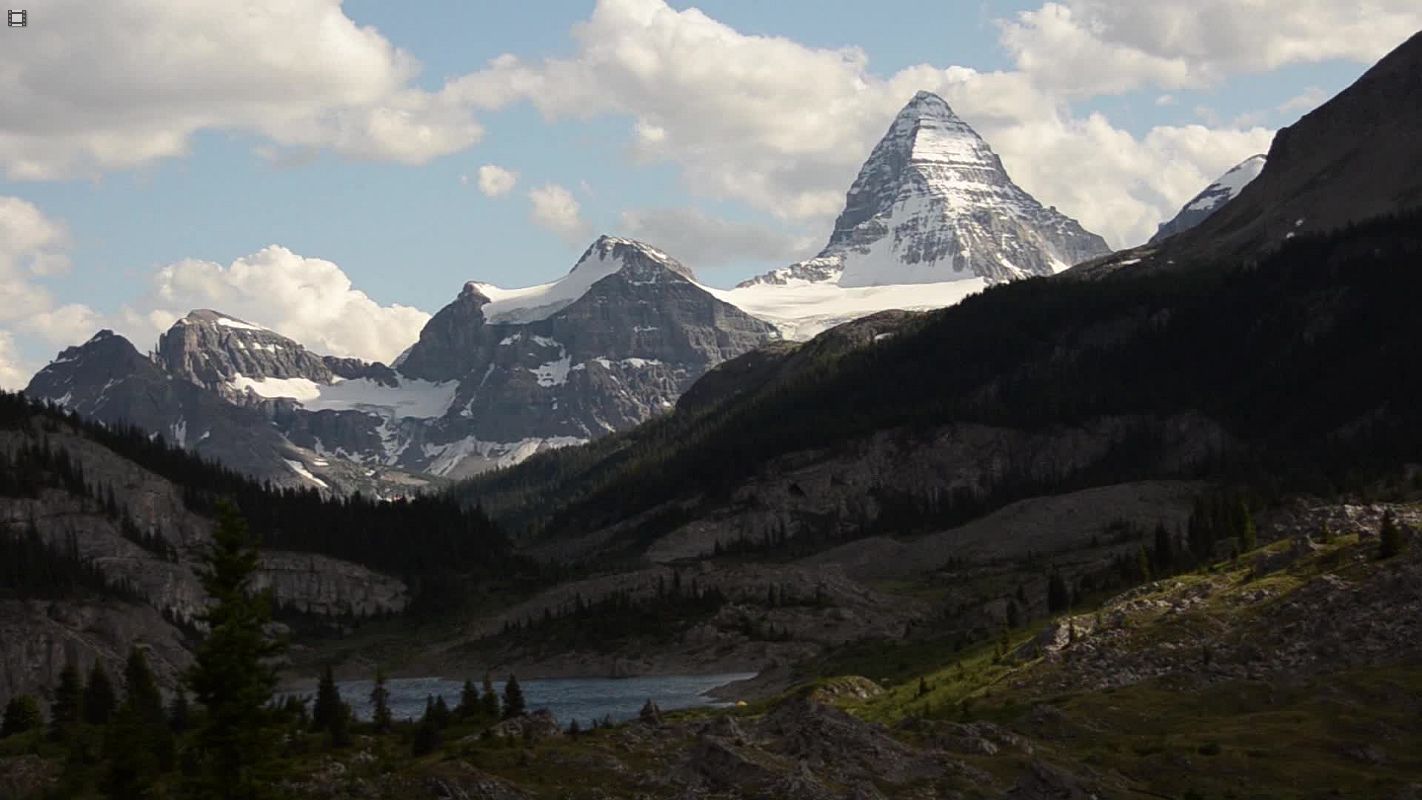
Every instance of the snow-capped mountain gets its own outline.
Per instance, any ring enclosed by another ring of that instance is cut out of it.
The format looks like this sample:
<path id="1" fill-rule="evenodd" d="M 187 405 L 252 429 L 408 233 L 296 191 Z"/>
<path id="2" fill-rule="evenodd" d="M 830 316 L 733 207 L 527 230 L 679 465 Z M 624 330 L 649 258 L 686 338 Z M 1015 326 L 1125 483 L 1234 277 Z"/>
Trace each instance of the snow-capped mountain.
<path id="1" fill-rule="evenodd" d="M 603 237 L 595 242 L 566 276 L 549 284 L 513 290 L 472 282 L 431 320 L 395 367 L 318 355 L 280 334 L 213 310 L 194 310 L 163 334 L 152 357 L 142 357 L 127 340 L 108 332 L 64 353 L 34 377 L 26 392 L 108 422 L 128 421 L 245 471 L 278 483 L 331 488 L 372 488 L 395 494 L 412 482 L 411 472 L 455 477 L 516 462 L 543 449 L 580 442 L 632 426 L 670 408 L 690 383 L 715 364 L 743 353 L 776 336 L 775 328 L 724 302 L 696 282 L 690 270 L 654 247 L 631 240 Z"/>
<path id="2" fill-rule="evenodd" d="M 1159 225 L 1157 231 L 1149 241 L 1152 245 L 1168 237 L 1194 227 L 1219 210 L 1236 197 L 1242 189 L 1257 177 L 1266 165 L 1266 155 L 1256 154 L 1230 169 L 1184 205 L 1172 219 Z"/>
<path id="3" fill-rule="evenodd" d="M 739 286 L 833 283 L 845 288 L 930 283 L 977 279 L 989 284 L 1034 275 L 1047 275 L 1109 251 L 1105 241 L 1054 209 L 1044 207 L 1010 179 L 1000 160 L 984 140 L 937 95 L 920 91 L 899 113 L 858 174 L 826 247 L 814 258 L 747 281 Z"/>

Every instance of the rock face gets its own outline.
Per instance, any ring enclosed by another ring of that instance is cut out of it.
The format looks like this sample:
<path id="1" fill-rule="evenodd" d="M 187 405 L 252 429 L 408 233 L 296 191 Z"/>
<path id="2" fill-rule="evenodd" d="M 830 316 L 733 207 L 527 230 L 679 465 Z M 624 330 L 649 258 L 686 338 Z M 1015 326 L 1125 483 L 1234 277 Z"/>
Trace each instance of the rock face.
<path id="1" fill-rule="evenodd" d="M 118 519 L 92 498 L 48 488 L 37 497 L 0 497 L 0 536 L 13 536 L 29 527 L 53 549 L 69 549 L 123 592 L 90 592 L 46 600 L 0 598 L 0 705 L 19 692 L 41 694 L 55 683 L 60 670 L 71 660 L 85 669 L 96 660 L 104 662 L 111 674 L 120 675 L 130 646 L 143 646 L 161 683 L 171 687 L 190 659 L 184 628 L 205 608 L 207 600 L 198 575 L 200 561 L 211 540 L 212 523 L 185 508 L 182 488 L 74 432 L 62 429 L 44 433 L 51 448 L 64 450 L 81 465 L 88 482 L 112 489 L 115 505 L 147 540 L 143 544 L 126 535 Z M 403 611 L 410 599 L 403 582 L 350 562 L 312 553 L 263 551 L 254 586 L 271 590 L 278 608 L 321 616 L 366 616 Z M 9 454 L 39 438 L 25 429 L 0 431 L 0 451 Z"/>
<path id="2" fill-rule="evenodd" d="M 1198 225 L 1235 198 L 1244 187 L 1260 174 L 1266 162 L 1266 155 L 1256 154 L 1232 168 L 1185 204 L 1173 218 L 1158 226 L 1158 230 L 1149 241 L 1153 244 Z"/>
<path id="3" fill-rule="evenodd" d="M 245 472 L 276 483 L 330 490 L 362 489 L 393 497 L 423 483 L 409 473 L 456 477 L 519 461 L 542 449 L 576 443 L 630 427 L 671 408 L 682 392 L 706 370 L 775 338 L 775 328 L 716 298 L 696 283 L 688 268 L 640 241 L 602 237 L 591 246 L 568 275 L 551 284 L 515 291 L 472 282 L 428 323 L 418 340 L 394 366 L 316 355 L 277 333 L 212 310 L 193 311 L 161 336 L 153 358 L 144 357 L 124 339 L 105 330 L 83 346 L 68 349 L 34 377 L 26 392 L 109 423 L 132 423 Z"/>
<path id="4" fill-rule="evenodd" d="M 986 142 L 937 95 L 920 91 L 899 114 L 871 154 L 850 189 L 827 246 L 816 257 L 741 284 L 783 284 L 794 281 L 835 282 L 844 287 L 929 283 L 979 278 L 990 284 L 1035 275 L 1050 275 L 1075 263 L 1110 252 L 1105 242 L 1053 208 L 1045 208 L 1012 181 Z"/>
<path id="5" fill-rule="evenodd" d="M 1331 230 L 1354 222 L 1422 205 L 1422 148 L 1418 147 L 1416 133 L 1422 125 L 1422 33 L 1415 34 L 1389 54 L 1345 90 L 1276 135 L 1268 153 L 1266 168 L 1230 204 L 1196 228 L 1172 242 L 1177 253 L 1204 248 L 1210 253 L 1238 253 L 1278 248 L 1289 236 Z"/>

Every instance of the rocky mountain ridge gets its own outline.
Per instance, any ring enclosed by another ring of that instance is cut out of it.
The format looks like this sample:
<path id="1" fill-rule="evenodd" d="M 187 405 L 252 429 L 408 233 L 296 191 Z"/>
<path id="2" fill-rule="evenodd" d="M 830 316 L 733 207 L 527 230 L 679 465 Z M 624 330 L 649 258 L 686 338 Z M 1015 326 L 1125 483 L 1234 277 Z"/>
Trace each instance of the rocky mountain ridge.
<path id="1" fill-rule="evenodd" d="M 213 310 L 195 310 L 165 331 L 152 358 L 144 358 L 125 340 L 105 330 L 82 346 L 66 350 L 32 379 L 26 393 L 110 423 L 131 422 L 246 472 L 282 484 L 348 491 L 357 487 L 394 497 L 428 483 L 414 474 L 456 477 L 516 462 L 539 450 L 583 441 L 629 427 L 671 408 L 682 391 L 710 367 L 775 338 L 775 329 L 705 291 L 686 267 L 655 248 L 631 240 L 601 237 L 563 280 L 524 291 L 471 283 L 427 324 L 419 340 L 392 367 L 318 355 L 277 333 Z"/>

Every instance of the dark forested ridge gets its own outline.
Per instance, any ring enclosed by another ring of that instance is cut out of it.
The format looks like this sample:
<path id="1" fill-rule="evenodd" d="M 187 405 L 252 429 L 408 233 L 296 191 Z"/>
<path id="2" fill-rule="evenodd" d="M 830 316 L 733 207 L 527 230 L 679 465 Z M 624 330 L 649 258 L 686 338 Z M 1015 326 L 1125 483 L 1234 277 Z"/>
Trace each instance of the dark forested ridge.
<path id="1" fill-rule="evenodd" d="M 1159 417 L 1195 411 L 1223 426 L 1237 445 L 1207 469 L 1270 490 L 1330 491 L 1415 458 L 1422 443 L 1422 411 L 1416 403 L 1422 381 L 1413 367 L 1422 353 L 1422 324 L 1414 300 L 1422 286 L 1422 212 L 1371 220 L 1327 235 L 1297 236 L 1262 261 L 1175 273 L 1130 274 L 1128 270 L 1102 280 L 1033 279 L 999 286 L 914 322 L 884 343 L 802 360 L 793 374 L 710 405 L 685 409 L 623 436 L 547 455 L 456 487 L 457 496 L 482 499 L 500 515 L 554 534 L 602 527 L 674 499 L 716 500 L 779 455 L 845 444 L 875 431 L 897 428 L 910 432 L 961 421 L 1032 430 L 1119 415 Z M 1159 432 L 1146 426 L 1135 444 L 1113 460 L 1117 478 L 1147 477 Z"/>
<path id="2" fill-rule="evenodd" d="M 265 548 L 321 553 L 362 564 L 377 571 L 405 578 L 420 588 L 446 585 L 456 576 L 469 582 L 491 577 L 510 578 L 524 573 L 526 564 L 512 555 L 506 539 L 478 508 L 467 509 L 446 498 L 428 496 L 382 501 L 357 495 L 340 498 L 325 497 L 313 489 L 276 488 L 201 458 L 133 427 L 108 427 L 15 394 L 0 392 L 0 430 L 26 430 L 30 440 L 10 453 L 0 452 L 0 496 L 34 497 L 48 487 L 91 498 L 99 508 L 112 504 L 104 487 L 85 478 L 82 462 L 59 442 L 62 432 L 83 436 L 182 488 L 184 503 L 193 512 L 211 517 L 221 501 L 230 500 L 240 509 Z"/>

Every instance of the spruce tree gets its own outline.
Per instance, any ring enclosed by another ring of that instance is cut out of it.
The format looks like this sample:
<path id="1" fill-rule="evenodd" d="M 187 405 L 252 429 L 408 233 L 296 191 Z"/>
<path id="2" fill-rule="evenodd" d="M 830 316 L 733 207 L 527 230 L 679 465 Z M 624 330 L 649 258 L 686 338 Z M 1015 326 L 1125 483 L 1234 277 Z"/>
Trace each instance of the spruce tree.
<path id="1" fill-rule="evenodd" d="M 393 715 L 389 706 L 390 692 L 386 685 L 387 679 L 383 669 L 377 669 L 375 680 L 370 696 L 372 707 L 372 724 L 377 733 L 384 733 L 390 731 L 393 726 Z"/>
<path id="2" fill-rule="evenodd" d="M 331 665 L 325 665 L 319 679 L 317 692 L 311 714 L 311 729 L 316 732 L 331 732 L 338 722 L 343 710 L 343 703 L 335 683 Z"/>
<path id="3" fill-rule="evenodd" d="M 83 697 L 83 689 L 78 668 L 71 663 L 62 668 L 50 708 L 50 733 L 53 738 L 62 738 L 68 735 L 73 726 L 80 721 Z"/>
<path id="4" fill-rule="evenodd" d="M 100 726 L 106 724 L 113 715 L 116 705 L 116 696 L 113 684 L 101 662 L 96 660 L 92 666 L 83 695 L 81 716 L 85 723 Z"/>
<path id="5" fill-rule="evenodd" d="M 161 694 L 149 665 L 141 650 L 132 648 L 124 670 L 126 696 L 118 714 L 130 716 L 137 727 L 137 735 L 143 747 L 152 753 L 162 771 L 171 770 L 175 759 L 175 741 L 162 702 Z"/>
<path id="6" fill-rule="evenodd" d="M 1066 610 L 1070 604 L 1070 595 L 1064 579 L 1059 572 L 1054 572 L 1049 576 L 1047 604 L 1049 613 L 1056 613 Z"/>
<path id="7" fill-rule="evenodd" d="M 226 800 L 252 800 L 270 795 L 273 754 L 272 715 L 268 708 L 277 679 L 270 661 L 280 654 L 283 647 L 264 632 L 271 614 L 267 599 L 252 592 L 249 584 L 258 564 L 258 554 L 243 519 L 229 502 L 218 505 L 218 521 L 201 581 L 212 603 L 200 618 L 209 626 L 206 636 L 196 649 L 194 662 L 185 679 L 206 712 L 192 743 L 195 766 L 190 794 Z"/>
<path id="8" fill-rule="evenodd" d="M 501 704 L 490 673 L 485 672 L 482 683 L 483 693 L 480 699 L 484 718 L 491 721 L 501 719 Z"/>
<path id="9" fill-rule="evenodd" d="M 31 695 L 23 694 L 12 697 L 5 706 L 3 722 L 0 722 L 0 738 L 21 734 L 37 729 L 42 725 L 40 706 L 37 700 Z"/>
<path id="10" fill-rule="evenodd" d="M 447 704 L 442 695 L 437 695 L 427 712 L 436 726 L 441 730 L 447 727 L 451 723 L 453 716 Z"/>
<path id="11" fill-rule="evenodd" d="M 190 710 L 186 692 L 183 687 L 179 686 L 170 703 L 167 712 L 167 716 L 170 729 L 176 734 L 182 734 L 190 728 Z"/>
<path id="12" fill-rule="evenodd" d="M 526 710 L 524 695 L 516 677 L 511 674 L 504 688 L 503 703 L 503 717 L 507 719 L 524 714 Z"/>
<path id="13" fill-rule="evenodd" d="M 462 687 L 459 702 L 455 709 L 455 715 L 461 719 L 471 719 L 478 715 L 481 708 L 479 690 L 471 680 L 466 679 Z"/>
<path id="14" fill-rule="evenodd" d="M 1239 531 L 1241 550 L 1246 552 L 1254 549 L 1257 544 L 1257 532 L 1254 520 L 1249 510 L 1241 499 L 1238 507 Z"/>
<path id="15" fill-rule="evenodd" d="M 1379 548 L 1378 553 L 1380 558 L 1385 559 L 1398 555 L 1405 549 L 1405 541 L 1402 529 L 1398 524 L 1391 510 L 1386 510 L 1383 516 L 1379 533 Z"/>

